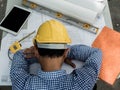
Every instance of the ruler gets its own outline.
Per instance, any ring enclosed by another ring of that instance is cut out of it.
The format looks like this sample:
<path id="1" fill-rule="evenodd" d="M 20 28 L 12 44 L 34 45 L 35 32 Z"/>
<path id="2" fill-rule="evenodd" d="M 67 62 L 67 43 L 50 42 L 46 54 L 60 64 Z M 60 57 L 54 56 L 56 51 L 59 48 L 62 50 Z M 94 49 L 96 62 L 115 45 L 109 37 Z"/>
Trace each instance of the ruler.
<path id="1" fill-rule="evenodd" d="M 94 26 L 87 23 L 81 22 L 78 20 L 72 17 L 67 16 L 59 12 L 54 11 L 45 7 L 41 6 L 29 1 L 25 0 L 23 0 L 22 4 L 25 6 L 29 7 L 33 9 L 46 15 L 48 15 L 55 18 L 68 23 L 78 27 L 79 28 L 80 28 L 87 31 L 91 32 L 95 34 L 97 34 L 97 33 L 99 29 L 99 28 Z"/>

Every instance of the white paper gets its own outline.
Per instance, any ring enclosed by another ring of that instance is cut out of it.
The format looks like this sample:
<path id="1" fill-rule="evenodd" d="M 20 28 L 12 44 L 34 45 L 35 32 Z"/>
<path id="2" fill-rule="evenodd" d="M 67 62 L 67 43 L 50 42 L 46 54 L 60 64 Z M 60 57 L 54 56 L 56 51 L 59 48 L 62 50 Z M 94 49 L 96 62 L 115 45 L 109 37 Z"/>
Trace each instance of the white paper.
<path id="1" fill-rule="evenodd" d="M 102 13 L 105 7 L 105 3 L 103 3 L 100 1 L 94 0 L 96 1 L 90 0 L 64 0 L 72 3 L 75 3 L 73 4 L 78 5 L 85 8 L 92 10 L 99 13 L 100 15 Z M 103 1 L 104 0 L 102 0 L 102 1 Z"/>
<path id="2" fill-rule="evenodd" d="M 52 19 L 52 18 L 43 14 L 39 13 L 35 11 L 33 11 L 31 16 L 28 21 L 27 28 L 28 29 L 22 29 L 20 33 L 16 37 L 10 34 L 7 34 L 2 40 L 1 44 L 0 59 L 0 85 L 11 85 L 9 73 L 10 71 L 11 61 L 9 59 L 7 54 L 9 46 L 14 42 L 14 41 L 19 40 L 24 36 L 35 30 L 37 30 L 39 27 L 44 21 Z M 103 16 L 99 17 L 95 24 L 96 27 L 97 25 L 100 29 L 99 28 L 99 33 L 96 35 L 87 31 L 81 29 L 67 23 L 63 23 L 66 27 L 68 30 L 68 34 L 69 32 L 70 37 L 72 40 L 72 45 L 75 44 L 82 44 L 86 45 L 91 46 L 92 43 L 97 36 L 100 32 L 102 27 L 105 25 Z M 34 36 L 34 33 L 33 35 L 26 39 L 22 42 L 21 41 L 22 47 L 23 48 L 29 48 L 32 44 L 32 40 Z M 64 69 L 69 73 L 74 69 L 69 66 L 64 64 L 62 68 L 63 69 Z M 74 61 L 77 65 L 77 67 L 80 67 L 84 64 L 78 61 Z M 32 69 L 35 68 L 36 68 L 38 67 L 34 67 L 34 66 L 33 64 Z M 35 72 L 34 69 L 33 72 Z"/>
<path id="3" fill-rule="evenodd" d="M 74 18 L 77 19 L 82 22 L 88 23 L 93 25 L 94 21 L 95 22 L 98 15 L 98 12 L 85 8 L 81 6 L 79 6 L 73 3 L 68 2 L 64 0 L 27 0 L 33 2 L 41 6 L 48 8 L 57 12 L 63 13 L 63 14 Z"/>

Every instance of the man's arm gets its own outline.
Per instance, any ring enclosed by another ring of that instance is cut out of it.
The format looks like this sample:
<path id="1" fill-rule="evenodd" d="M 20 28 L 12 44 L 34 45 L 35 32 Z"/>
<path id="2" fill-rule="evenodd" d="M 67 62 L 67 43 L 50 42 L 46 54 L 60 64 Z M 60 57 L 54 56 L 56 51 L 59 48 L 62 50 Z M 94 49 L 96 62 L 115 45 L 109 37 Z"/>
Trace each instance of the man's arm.
<path id="1" fill-rule="evenodd" d="M 12 83 L 13 90 L 23 90 L 23 89 L 25 85 L 25 83 L 31 75 L 29 73 L 29 64 L 27 60 L 25 60 L 24 56 L 22 51 L 18 51 L 18 52 L 14 54 L 16 55 L 14 55 L 12 63 L 11 68 L 10 74 Z"/>
<path id="2" fill-rule="evenodd" d="M 79 60 L 85 62 L 84 66 L 81 68 L 76 69 L 71 73 L 74 74 L 75 77 L 74 78 L 75 81 L 73 82 L 77 83 L 80 88 L 83 87 L 84 87 L 85 90 L 87 89 L 88 90 L 88 88 L 91 90 L 93 87 L 97 79 L 100 69 L 102 57 L 102 54 L 100 50 L 96 48 L 92 48 L 87 46 L 81 45 L 75 45 L 70 48 L 70 52 L 68 54 L 68 58 Z"/>

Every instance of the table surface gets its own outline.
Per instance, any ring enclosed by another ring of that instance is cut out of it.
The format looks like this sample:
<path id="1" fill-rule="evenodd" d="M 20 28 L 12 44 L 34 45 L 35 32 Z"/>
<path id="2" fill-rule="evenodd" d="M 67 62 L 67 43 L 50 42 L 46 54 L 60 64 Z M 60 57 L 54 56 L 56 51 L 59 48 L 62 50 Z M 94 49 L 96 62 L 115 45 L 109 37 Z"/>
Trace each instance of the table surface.
<path id="1" fill-rule="evenodd" d="M 92 33 L 87 32 L 83 30 L 80 30 L 80 29 L 73 26 L 67 25 L 66 24 L 67 29 L 72 29 L 72 31 L 75 27 L 76 31 L 77 32 L 71 32 L 70 30 L 68 31 L 70 35 L 71 36 L 75 35 L 73 34 L 79 33 L 80 35 L 78 35 L 78 38 L 80 36 L 80 40 L 77 41 L 81 42 L 81 44 L 89 45 L 90 47 L 91 44 L 100 32 L 103 26 L 106 25 L 111 28 L 112 28 L 111 16 L 110 15 L 108 4 L 107 3 L 107 7 L 105 9 L 103 14 L 105 15 L 101 16 L 100 20 L 98 20 L 98 23 L 95 23 L 99 26 L 100 30 L 99 33 L 97 35 L 93 35 Z M 36 21 L 39 17 L 39 15 L 36 15 L 40 13 L 34 11 L 33 15 L 31 17 L 29 21 L 28 19 L 28 26 L 27 24 L 28 29 L 27 27 L 28 31 L 30 29 L 35 29 L 39 27 L 35 24 Z M 2 86 L 7 85 L 11 85 L 11 83 L 0 83 L 0 87 L 2 84 Z M 74 44 L 79 43 L 74 41 L 76 40 L 74 39 L 77 39 L 77 36 L 75 37 L 74 38 L 72 37 L 72 40 Z M 3 34 L 3 37 L 6 36 L 7 33 L 5 31 Z M 46 21 L 46 19 L 49 19 L 49 17 L 44 17 Z M 41 23 L 41 21 L 37 21 L 37 24 Z M 86 37 L 87 37 L 87 39 L 83 38 Z M 108 18 L 105 18 L 106 16 Z M 105 19 L 105 22 L 104 20 Z M 33 26 L 35 27 L 32 27 Z"/>

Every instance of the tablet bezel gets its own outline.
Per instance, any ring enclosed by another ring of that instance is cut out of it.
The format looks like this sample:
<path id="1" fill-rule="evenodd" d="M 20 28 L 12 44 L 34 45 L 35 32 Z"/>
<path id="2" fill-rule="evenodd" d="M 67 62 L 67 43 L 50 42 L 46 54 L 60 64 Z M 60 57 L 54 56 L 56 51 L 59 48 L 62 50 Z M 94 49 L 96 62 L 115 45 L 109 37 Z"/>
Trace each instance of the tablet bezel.
<path id="1" fill-rule="evenodd" d="M 24 26 L 22 25 L 25 25 L 26 21 L 27 21 L 31 14 L 31 11 L 27 9 L 20 6 L 14 5 L 12 9 L 7 13 L 9 14 L 6 14 L 6 15 L 2 20 L 0 23 L 0 29 L 9 33 L 14 34 L 12 35 L 16 35 L 22 30 L 20 29 Z M 13 9 L 14 7 L 24 10 L 28 12 L 29 12 L 29 14 L 25 20 L 24 21 L 20 28 L 19 28 L 17 32 L 14 32 L 13 30 L 6 28 L 2 26 L 1 25 L 6 18 Z"/>

